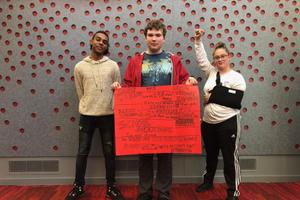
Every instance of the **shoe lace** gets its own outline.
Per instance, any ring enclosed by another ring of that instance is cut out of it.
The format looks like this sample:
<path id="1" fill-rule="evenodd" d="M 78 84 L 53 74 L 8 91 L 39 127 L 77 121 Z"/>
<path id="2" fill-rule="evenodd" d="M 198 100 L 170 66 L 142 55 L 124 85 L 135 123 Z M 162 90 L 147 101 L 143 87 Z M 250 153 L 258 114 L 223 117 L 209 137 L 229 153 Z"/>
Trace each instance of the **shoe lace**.
<path id="1" fill-rule="evenodd" d="M 116 198 L 117 199 L 121 199 L 119 200 L 123 199 L 121 194 L 119 190 L 115 187 L 108 187 L 107 194 L 110 196 L 112 196 Z"/>
<path id="2" fill-rule="evenodd" d="M 83 192 L 83 188 L 80 186 L 74 185 L 73 189 L 70 191 L 69 196 L 76 196 Z"/>

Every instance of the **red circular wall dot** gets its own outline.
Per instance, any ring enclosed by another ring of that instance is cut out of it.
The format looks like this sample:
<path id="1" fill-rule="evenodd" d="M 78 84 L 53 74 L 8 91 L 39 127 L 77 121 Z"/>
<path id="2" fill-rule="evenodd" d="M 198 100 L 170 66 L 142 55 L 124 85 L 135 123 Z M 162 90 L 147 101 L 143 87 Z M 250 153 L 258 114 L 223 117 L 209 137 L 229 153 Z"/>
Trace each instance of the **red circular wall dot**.
<path id="1" fill-rule="evenodd" d="M 49 75 L 53 72 L 49 69 L 47 69 L 46 72 L 47 75 Z"/>
<path id="2" fill-rule="evenodd" d="M 12 150 L 15 151 L 19 150 L 18 149 L 18 148 L 15 144 L 13 147 L 12 145 Z"/>
<path id="3" fill-rule="evenodd" d="M 246 149 L 246 145 L 244 144 L 243 144 L 239 147 L 243 150 Z"/>
<path id="4" fill-rule="evenodd" d="M 134 18 L 135 16 L 135 14 L 134 13 L 130 13 L 129 16 L 130 18 Z"/>
<path id="5" fill-rule="evenodd" d="M 10 123 L 10 121 L 8 120 L 4 120 L 4 124 L 7 125 L 11 124 Z"/>
<path id="6" fill-rule="evenodd" d="M 283 91 L 288 92 L 290 88 L 288 86 L 283 89 L 285 90 Z"/>
<path id="7" fill-rule="evenodd" d="M 70 120 L 71 122 L 75 122 L 76 120 L 76 118 L 75 117 L 71 117 Z"/>
<path id="8" fill-rule="evenodd" d="M 57 131 L 61 131 L 61 126 L 55 126 L 55 130 Z"/>
<path id="9" fill-rule="evenodd" d="M 52 110 L 56 113 L 60 112 L 59 111 L 59 107 L 58 109 L 57 107 Z"/>
<path id="10" fill-rule="evenodd" d="M 35 4 L 34 3 L 30 3 L 29 7 L 32 8 L 36 7 L 35 6 Z"/>
<path id="11" fill-rule="evenodd" d="M 59 69 L 63 69 L 64 65 L 63 67 L 63 64 L 59 64 L 58 67 Z"/>
<path id="12" fill-rule="evenodd" d="M 270 52 L 270 56 L 273 57 L 275 56 L 275 52 L 271 51 L 273 52 Z"/>
<path id="13" fill-rule="evenodd" d="M 70 73 L 70 69 L 69 68 L 65 68 L 64 72 L 65 70 L 65 73 L 69 74 L 67 73 Z"/>
<path id="14" fill-rule="evenodd" d="M 36 90 L 34 89 L 32 89 L 30 90 L 31 94 L 36 94 Z"/>
<path id="15" fill-rule="evenodd" d="M 19 85 L 23 84 L 22 83 L 22 80 L 18 80 L 15 82 Z"/>
<path id="16" fill-rule="evenodd" d="M 29 115 L 33 118 L 36 118 L 37 116 L 37 114 L 35 113 L 31 113 L 31 115 Z"/>
<path id="17" fill-rule="evenodd" d="M 25 129 L 24 128 L 20 128 L 19 131 L 20 134 L 24 134 L 25 133 Z"/>
<path id="18" fill-rule="evenodd" d="M 96 9 L 95 12 L 97 15 L 101 14 L 101 10 L 100 9 Z"/>
<path id="19" fill-rule="evenodd" d="M 53 89 L 49 89 L 49 93 L 52 94 L 56 93 L 55 92 L 55 90 Z"/>
<path id="20" fill-rule="evenodd" d="M 57 145 L 55 145 L 51 148 L 55 151 L 59 151 L 57 150 L 59 149 Z"/>
<path id="21" fill-rule="evenodd" d="M 19 106 L 18 105 L 18 103 L 16 102 L 12 102 L 12 106 L 15 107 Z"/>
<path id="22" fill-rule="evenodd" d="M 85 16 L 89 16 L 90 14 L 91 13 L 87 10 L 84 12 Z"/>

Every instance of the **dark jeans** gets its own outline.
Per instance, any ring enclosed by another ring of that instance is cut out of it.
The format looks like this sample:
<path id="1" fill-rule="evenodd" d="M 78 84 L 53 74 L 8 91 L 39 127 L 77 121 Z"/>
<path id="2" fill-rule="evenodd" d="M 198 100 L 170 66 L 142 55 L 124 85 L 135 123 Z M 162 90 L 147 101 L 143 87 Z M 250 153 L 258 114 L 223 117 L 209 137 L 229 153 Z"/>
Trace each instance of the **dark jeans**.
<path id="1" fill-rule="evenodd" d="M 158 190 L 159 194 L 159 195 L 169 197 L 170 195 L 170 190 L 172 182 L 172 154 L 165 153 L 163 154 L 157 154 L 157 163 L 156 184 L 156 189 Z M 152 195 L 152 187 L 154 175 L 153 162 L 153 157 L 155 154 L 143 154 L 139 155 L 139 190 L 140 194 L 148 193 L 151 197 Z"/>
<path id="2" fill-rule="evenodd" d="M 240 136 L 239 116 L 235 116 L 225 121 L 217 124 L 210 124 L 203 121 L 201 125 L 202 130 L 202 134 L 204 141 L 206 153 L 206 172 L 204 176 L 204 183 L 213 183 L 214 178 L 217 167 L 219 151 L 221 150 L 223 158 L 224 164 L 224 175 L 228 188 L 227 192 L 229 196 L 239 196 L 239 192 L 238 188 L 240 181 L 240 170 L 238 152 Z"/>
<path id="3" fill-rule="evenodd" d="M 75 184 L 83 186 L 85 183 L 85 175 L 87 163 L 87 159 L 91 148 L 92 140 L 95 129 L 98 128 L 102 141 L 102 147 L 105 160 L 106 176 L 107 184 L 112 186 L 115 182 L 115 155 L 114 132 L 114 115 L 102 116 L 87 116 L 81 115 L 79 125 L 79 144 L 77 157 L 76 164 L 76 171 Z"/>

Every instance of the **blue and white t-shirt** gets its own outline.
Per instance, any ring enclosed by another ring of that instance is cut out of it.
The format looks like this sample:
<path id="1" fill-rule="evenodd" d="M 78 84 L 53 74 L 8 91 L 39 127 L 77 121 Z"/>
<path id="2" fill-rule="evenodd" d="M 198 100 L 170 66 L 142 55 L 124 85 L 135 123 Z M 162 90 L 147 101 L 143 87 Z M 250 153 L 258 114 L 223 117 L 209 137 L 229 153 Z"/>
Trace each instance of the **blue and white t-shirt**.
<path id="1" fill-rule="evenodd" d="M 156 86 L 167 85 L 171 85 L 173 65 L 171 60 L 171 56 L 170 54 L 165 52 L 166 51 L 163 51 L 159 54 L 153 54 L 155 55 L 145 53 L 142 65 L 142 86 Z"/>

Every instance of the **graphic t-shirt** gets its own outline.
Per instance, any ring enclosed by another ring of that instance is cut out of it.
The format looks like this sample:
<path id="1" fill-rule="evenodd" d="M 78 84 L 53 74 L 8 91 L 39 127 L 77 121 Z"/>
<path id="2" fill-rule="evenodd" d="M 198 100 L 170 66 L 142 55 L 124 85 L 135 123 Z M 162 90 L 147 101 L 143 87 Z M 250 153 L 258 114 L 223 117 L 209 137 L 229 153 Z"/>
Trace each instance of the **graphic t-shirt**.
<path id="1" fill-rule="evenodd" d="M 171 61 L 170 54 L 164 51 L 159 54 L 153 54 L 155 55 L 147 54 L 145 52 L 142 67 L 142 86 L 154 86 L 171 85 L 172 73 L 172 66 L 173 66 Z"/>

